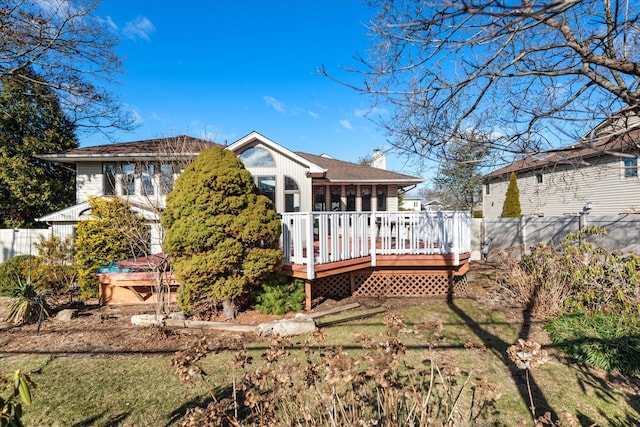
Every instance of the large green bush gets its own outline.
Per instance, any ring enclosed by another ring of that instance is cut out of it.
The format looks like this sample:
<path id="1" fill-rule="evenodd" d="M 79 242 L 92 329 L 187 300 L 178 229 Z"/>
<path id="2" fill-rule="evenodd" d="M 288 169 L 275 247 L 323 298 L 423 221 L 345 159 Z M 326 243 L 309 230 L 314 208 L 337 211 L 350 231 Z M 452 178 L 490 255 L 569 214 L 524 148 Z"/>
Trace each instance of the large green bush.
<path id="1" fill-rule="evenodd" d="M 167 197 L 166 206 L 160 219 L 167 233 L 162 250 L 172 258 L 172 267 L 182 288 L 179 300 L 181 309 L 188 314 L 192 313 L 197 302 L 202 299 L 210 299 L 224 303 L 226 316 L 233 317 L 233 299 L 258 285 L 262 279 L 277 268 L 283 257 L 279 248 L 280 220 L 270 199 L 258 193 L 252 177 L 234 153 L 217 146 L 202 152 L 186 169 L 176 181 L 174 189 Z"/>
<path id="2" fill-rule="evenodd" d="M 74 247 L 75 255 L 78 268 L 78 283 L 81 295 L 86 298 L 98 296 L 98 280 L 96 275 L 98 268 L 105 266 L 110 263 L 137 256 L 148 255 L 149 237 L 149 230 L 142 217 L 132 212 L 127 203 L 123 200 L 116 198 L 93 198 L 89 200 L 93 219 L 85 220 L 78 222 L 76 239 Z"/>
<path id="3" fill-rule="evenodd" d="M 32 266 L 36 257 L 29 255 L 17 255 L 0 264 L 0 296 L 10 296 L 13 288 L 19 283 L 27 281 L 31 275 Z"/>

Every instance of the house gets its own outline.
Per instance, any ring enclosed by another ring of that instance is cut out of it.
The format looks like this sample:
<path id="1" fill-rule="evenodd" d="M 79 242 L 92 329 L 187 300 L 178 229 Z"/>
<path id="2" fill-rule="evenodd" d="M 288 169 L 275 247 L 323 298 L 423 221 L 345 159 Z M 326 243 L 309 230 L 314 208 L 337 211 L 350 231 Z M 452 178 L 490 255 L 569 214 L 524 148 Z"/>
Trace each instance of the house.
<path id="1" fill-rule="evenodd" d="M 416 186 L 423 179 L 383 169 L 384 159 L 382 152 L 373 153 L 376 167 L 347 162 L 324 155 L 294 152 L 255 131 L 226 147 L 234 152 L 251 173 L 260 192 L 271 199 L 282 218 L 283 232 L 281 243 L 284 253 L 285 271 L 292 276 L 304 279 L 307 285 L 307 308 L 315 291 L 334 296 L 350 296 L 358 286 L 361 292 L 384 294 L 391 292 L 406 294 L 398 284 L 406 283 L 414 294 L 450 292 L 454 277 L 462 276 L 468 268 L 469 242 L 467 217 L 460 213 L 441 214 L 429 216 L 419 212 L 410 213 L 399 212 L 398 194 L 403 188 Z M 116 196 L 128 200 L 134 209 L 143 214 L 152 228 L 152 252 L 160 252 L 163 233 L 159 223 L 159 215 L 177 177 L 198 153 L 214 143 L 187 136 L 173 137 L 73 149 L 40 156 L 44 159 L 68 164 L 76 170 L 76 205 L 39 219 L 50 224 L 56 236 L 72 235 L 74 225 L 89 214 L 87 201 L 90 196 Z M 410 273 L 399 273 L 399 267 L 410 269 Z M 393 282 L 391 290 L 387 290 L 389 283 Z M 388 270 L 378 274 L 380 268 Z M 375 277 L 369 285 L 368 278 Z M 360 279 L 353 279 L 358 272 Z"/>
<path id="2" fill-rule="evenodd" d="M 398 211 L 398 192 L 401 188 L 418 184 L 422 179 L 386 170 L 338 160 L 325 155 L 317 155 L 301 152 L 293 152 L 255 131 L 226 147 L 236 154 L 251 173 L 260 192 L 270 198 L 279 212 L 342 211 Z M 76 170 L 76 205 L 38 219 L 52 225 L 55 235 L 68 235 L 73 233 L 73 225 L 87 215 L 89 196 L 117 196 L 127 199 L 136 211 L 146 216 L 149 221 L 157 220 L 158 214 L 165 205 L 166 195 L 172 190 L 174 181 L 199 152 L 215 144 L 207 141 L 182 135 L 171 138 L 164 138 L 71 149 L 58 153 L 42 155 L 43 159 L 68 164 Z M 154 233 L 155 252 L 159 252 L 161 232 Z"/>
<path id="3" fill-rule="evenodd" d="M 406 196 L 402 198 L 401 208 L 402 210 L 413 211 L 420 211 L 423 209 L 422 206 L 422 199 L 418 197 L 410 197 Z"/>
<path id="4" fill-rule="evenodd" d="M 483 217 L 496 218 L 501 216 L 508 184 L 512 171 L 516 174 L 523 216 L 556 216 L 577 215 L 588 212 L 597 215 L 612 215 L 640 213 L 640 181 L 638 167 L 638 157 L 640 153 L 640 132 L 636 118 L 614 118 L 602 124 L 572 145 L 529 156 L 483 176 Z"/>

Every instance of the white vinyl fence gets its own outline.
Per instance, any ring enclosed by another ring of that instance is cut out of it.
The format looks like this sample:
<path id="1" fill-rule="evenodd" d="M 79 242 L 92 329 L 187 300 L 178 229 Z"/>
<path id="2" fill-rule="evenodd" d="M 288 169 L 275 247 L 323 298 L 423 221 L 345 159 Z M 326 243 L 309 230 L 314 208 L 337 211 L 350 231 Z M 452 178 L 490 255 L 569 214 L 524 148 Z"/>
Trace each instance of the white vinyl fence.
<path id="1" fill-rule="evenodd" d="M 482 250 L 503 250 L 516 247 L 513 256 L 520 256 L 523 250 L 527 250 L 539 243 L 559 244 L 569 232 L 575 232 L 585 225 L 597 225 L 605 228 L 608 232 L 607 236 L 590 238 L 593 242 L 601 245 L 610 250 L 618 250 L 626 254 L 632 253 L 640 254 L 640 215 L 595 216 L 589 215 L 580 216 L 552 217 L 523 217 L 519 219 L 471 219 L 471 260 L 482 260 Z M 0 263 L 16 255 L 25 254 L 36 254 L 35 244 L 41 235 L 49 237 L 53 230 L 29 229 L 0 229 Z M 359 213 L 349 213 L 351 224 L 363 223 Z M 303 238 L 303 234 L 289 236 L 299 245 Z M 314 217 L 316 228 L 326 223 Z M 364 244 L 350 250 L 367 251 Z M 357 227 L 351 227 L 349 232 L 357 232 Z M 288 256 L 303 256 L 299 250 L 296 255 L 290 254 Z M 304 227 L 296 227 L 298 231 L 308 229 Z M 333 227 L 342 222 L 332 221 Z M 308 218 L 304 215 L 300 220 L 304 221 Z M 395 230 L 402 230 L 405 228 L 399 227 Z M 465 236 L 461 231 L 460 236 Z"/>
<path id="2" fill-rule="evenodd" d="M 19 255 L 37 255 L 37 250 L 35 246 L 35 243 L 39 242 L 41 235 L 48 239 L 52 233 L 50 229 L 0 229 L 0 263 L 1 263 L 14 256 Z"/>
<path id="3" fill-rule="evenodd" d="M 539 243 L 559 245 L 568 233 L 576 232 L 586 225 L 596 225 L 607 229 L 607 236 L 589 236 L 590 241 L 611 251 L 620 251 L 625 254 L 640 254 L 640 215 L 594 216 L 588 214 L 578 216 L 550 217 L 524 217 L 517 219 L 498 218 L 494 219 L 473 219 L 472 228 L 472 259 L 482 259 L 482 251 L 501 250 L 516 248 L 511 255 L 519 258 L 523 252 L 527 252 L 534 246 Z"/>

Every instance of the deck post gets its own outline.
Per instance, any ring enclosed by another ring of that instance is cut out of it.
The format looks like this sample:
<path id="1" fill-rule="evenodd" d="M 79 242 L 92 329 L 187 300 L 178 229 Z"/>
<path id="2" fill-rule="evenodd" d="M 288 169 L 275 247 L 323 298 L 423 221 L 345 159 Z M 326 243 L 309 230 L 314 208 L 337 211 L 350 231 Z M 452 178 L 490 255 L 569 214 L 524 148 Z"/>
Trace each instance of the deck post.
<path id="1" fill-rule="evenodd" d="M 306 281 L 305 279 L 305 311 L 310 312 L 312 308 L 311 306 L 312 304 L 312 287 L 311 285 L 312 281 L 307 279 Z"/>

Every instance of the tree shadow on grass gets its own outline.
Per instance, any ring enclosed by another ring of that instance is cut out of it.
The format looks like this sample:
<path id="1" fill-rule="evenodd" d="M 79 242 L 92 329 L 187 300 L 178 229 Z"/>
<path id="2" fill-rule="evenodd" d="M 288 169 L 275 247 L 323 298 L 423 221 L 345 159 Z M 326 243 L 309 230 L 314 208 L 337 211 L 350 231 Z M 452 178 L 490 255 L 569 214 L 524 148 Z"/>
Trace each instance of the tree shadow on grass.
<path id="1" fill-rule="evenodd" d="M 72 425 L 72 427 L 86 427 L 98 425 L 111 426 L 118 425 L 127 418 L 130 414 L 130 412 L 124 412 L 114 416 L 108 419 L 102 419 L 107 413 L 107 411 L 103 411 L 102 413 L 94 415 L 84 420 L 79 422 Z"/>
<path id="2" fill-rule="evenodd" d="M 534 415 L 535 419 L 548 412 L 553 420 L 558 420 L 558 415 L 554 410 L 536 381 L 532 370 L 529 370 L 529 380 L 527 385 L 526 375 L 526 371 L 518 368 L 508 357 L 507 350 L 513 343 L 507 342 L 500 337 L 483 328 L 481 324 L 468 315 L 462 308 L 455 303 L 452 290 L 447 297 L 447 303 L 449 307 L 470 329 L 483 343 L 488 349 L 492 349 L 508 369 L 511 377 L 518 390 L 520 397 L 527 407 L 531 409 L 531 397 L 535 406 Z M 528 340 L 531 330 L 532 317 L 530 308 L 523 311 L 523 320 L 518 334 L 518 338 Z"/>
<path id="3" fill-rule="evenodd" d="M 615 427 L 620 427 L 634 425 L 640 425 L 640 378 L 636 375 L 626 375 L 614 372 L 597 369 L 579 363 L 572 359 L 567 358 L 567 363 L 575 367 L 577 371 L 577 378 L 578 384 L 583 393 L 587 393 L 591 389 L 598 399 L 614 404 L 621 398 L 625 398 L 628 406 L 633 409 L 630 410 L 626 408 L 619 413 L 613 414 L 606 414 L 601 410 L 597 410 L 602 417 L 607 420 L 608 425 Z M 577 416 L 582 425 L 592 425 L 596 422 L 578 410 Z"/>
<path id="4" fill-rule="evenodd" d="M 185 416 L 190 409 L 199 408 L 206 409 L 214 400 L 211 395 L 202 395 L 188 401 L 183 404 L 171 412 L 169 422 L 165 425 L 168 427 L 174 425 L 185 418 Z M 215 397 L 215 401 L 221 403 L 221 407 L 227 407 L 226 413 L 232 418 L 236 419 L 236 414 L 232 411 L 234 398 L 232 385 L 214 388 L 212 392 Z M 250 414 L 249 408 L 243 404 L 244 400 L 244 394 L 236 389 L 236 399 L 238 404 L 237 419 L 242 420 L 246 419 Z"/>

